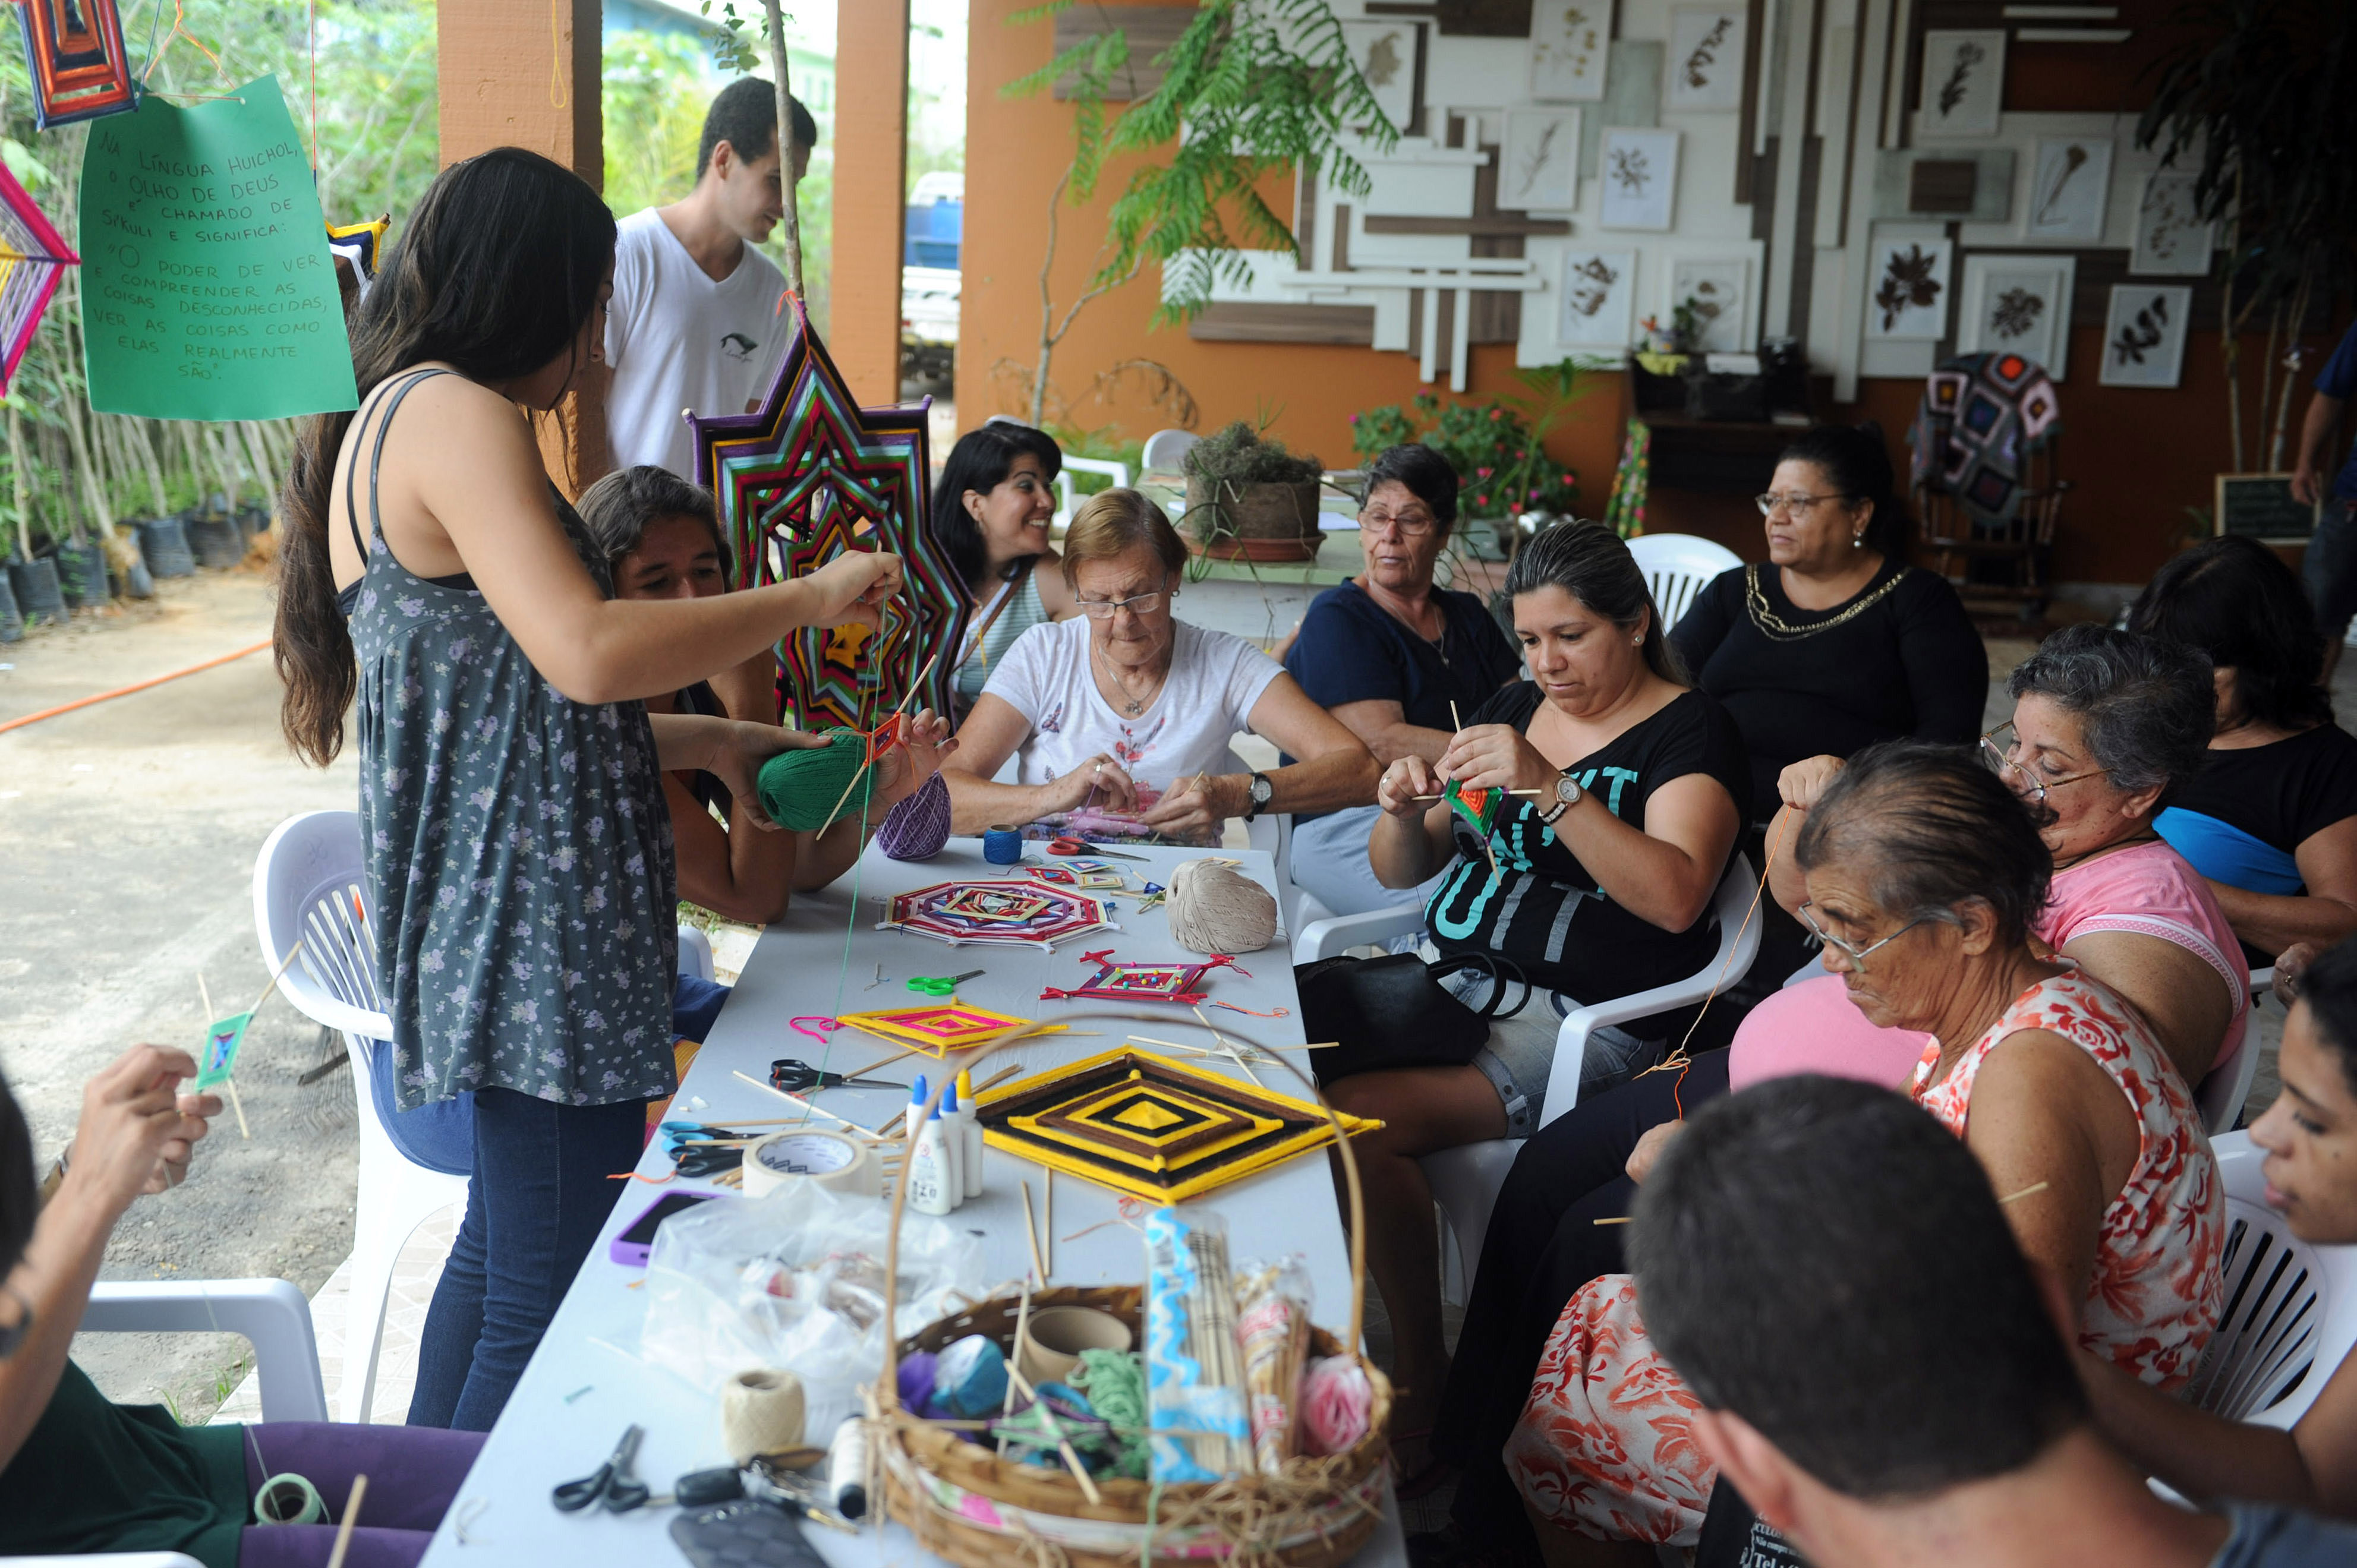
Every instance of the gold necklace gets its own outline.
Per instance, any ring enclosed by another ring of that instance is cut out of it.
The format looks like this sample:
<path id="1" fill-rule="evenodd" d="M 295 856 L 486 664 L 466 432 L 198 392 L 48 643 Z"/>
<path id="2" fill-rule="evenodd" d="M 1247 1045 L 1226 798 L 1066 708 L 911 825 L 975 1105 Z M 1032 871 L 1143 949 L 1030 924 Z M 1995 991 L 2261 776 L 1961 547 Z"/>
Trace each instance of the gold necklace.
<path id="1" fill-rule="evenodd" d="M 1760 585 L 1760 566 L 1755 564 L 1746 567 L 1746 588 L 1747 608 L 1756 627 L 1771 639 L 1782 641 L 1799 640 L 1845 624 L 1889 595 L 1904 580 L 1909 569 L 1903 567 L 1881 587 L 1853 602 L 1847 608 L 1829 618 L 1806 626 L 1793 626 L 1772 613 Z"/>

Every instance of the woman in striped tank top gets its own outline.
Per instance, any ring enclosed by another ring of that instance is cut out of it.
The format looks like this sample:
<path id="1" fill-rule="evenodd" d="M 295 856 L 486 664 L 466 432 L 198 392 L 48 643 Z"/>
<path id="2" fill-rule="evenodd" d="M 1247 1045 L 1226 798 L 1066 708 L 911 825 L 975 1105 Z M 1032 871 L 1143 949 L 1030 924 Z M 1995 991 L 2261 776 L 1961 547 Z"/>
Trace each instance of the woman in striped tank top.
<path id="1" fill-rule="evenodd" d="M 944 465 L 932 501 L 933 522 L 974 603 L 954 678 L 958 719 L 970 711 L 996 661 L 1024 631 L 1039 623 L 1070 619 L 1079 611 L 1049 542 L 1049 524 L 1057 506 L 1055 482 L 1063 460 L 1054 439 L 1040 430 L 999 419 L 961 437 Z"/>

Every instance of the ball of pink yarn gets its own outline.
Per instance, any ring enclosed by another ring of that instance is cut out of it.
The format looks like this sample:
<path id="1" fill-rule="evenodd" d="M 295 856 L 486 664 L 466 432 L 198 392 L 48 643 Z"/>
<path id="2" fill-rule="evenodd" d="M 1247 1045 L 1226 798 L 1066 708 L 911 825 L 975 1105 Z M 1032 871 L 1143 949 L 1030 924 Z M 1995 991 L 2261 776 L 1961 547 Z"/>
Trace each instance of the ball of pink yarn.
<path id="1" fill-rule="evenodd" d="M 950 833 L 952 815 L 950 797 L 944 779 L 937 771 L 914 793 L 894 805 L 879 828 L 875 841 L 888 857 L 899 861 L 925 861 L 941 853 Z"/>
<path id="2" fill-rule="evenodd" d="M 1355 1446 L 1368 1433 L 1372 1405 L 1372 1389 L 1362 1367 L 1348 1357 L 1329 1357 L 1312 1362 L 1303 1377 L 1300 1393 L 1300 1423 L 1308 1453 L 1319 1456 L 1343 1453 Z"/>

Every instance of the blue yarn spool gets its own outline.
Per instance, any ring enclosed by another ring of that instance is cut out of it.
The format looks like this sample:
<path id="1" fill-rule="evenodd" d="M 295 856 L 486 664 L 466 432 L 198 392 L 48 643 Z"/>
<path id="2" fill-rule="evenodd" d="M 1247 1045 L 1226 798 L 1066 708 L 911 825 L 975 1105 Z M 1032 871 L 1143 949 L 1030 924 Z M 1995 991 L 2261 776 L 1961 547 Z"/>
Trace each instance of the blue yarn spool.
<path id="1" fill-rule="evenodd" d="M 984 857 L 990 864 L 1003 865 L 1017 865 L 1022 859 L 1022 840 L 1019 831 L 1012 826 L 996 825 L 987 829 L 984 835 Z"/>

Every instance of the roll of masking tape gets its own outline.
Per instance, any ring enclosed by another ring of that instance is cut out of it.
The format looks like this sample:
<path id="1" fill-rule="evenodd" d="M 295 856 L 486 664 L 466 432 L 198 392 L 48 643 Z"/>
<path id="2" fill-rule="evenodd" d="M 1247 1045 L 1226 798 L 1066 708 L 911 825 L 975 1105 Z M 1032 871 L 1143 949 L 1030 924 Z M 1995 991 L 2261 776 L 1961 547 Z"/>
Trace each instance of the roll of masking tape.
<path id="1" fill-rule="evenodd" d="M 983 836 L 983 852 L 985 860 L 992 865 L 1007 865 L 1020 863 L 1023 854 L 1021 834 L 1016 827 L 1006 825 L 996 825 L 987 829 Z"/>
<path id="2" fill-rule="evenodd" d="M 724 1444 L 732 1462 L 741 1469 L 758 1455 L 780 1454 L 802 1445 L 805 1419 L 804 1387 L 792 1371 L 764 1368 L 736 1373 L 724 1387 L 722 1412 Z"/>
<path id="3" fill-rule="evenodd" d="M 868 1146 L 839 1133 L 813 1128 L 799 1128 L 761 1137 L 748 1147 L 742 1164 L 743 1189 L 748 1197 L 759 1197 L 791 1183 L 807 1181 L 831 1191 L 870 1197 L 881 1196 L 881 1165 Z"/>

